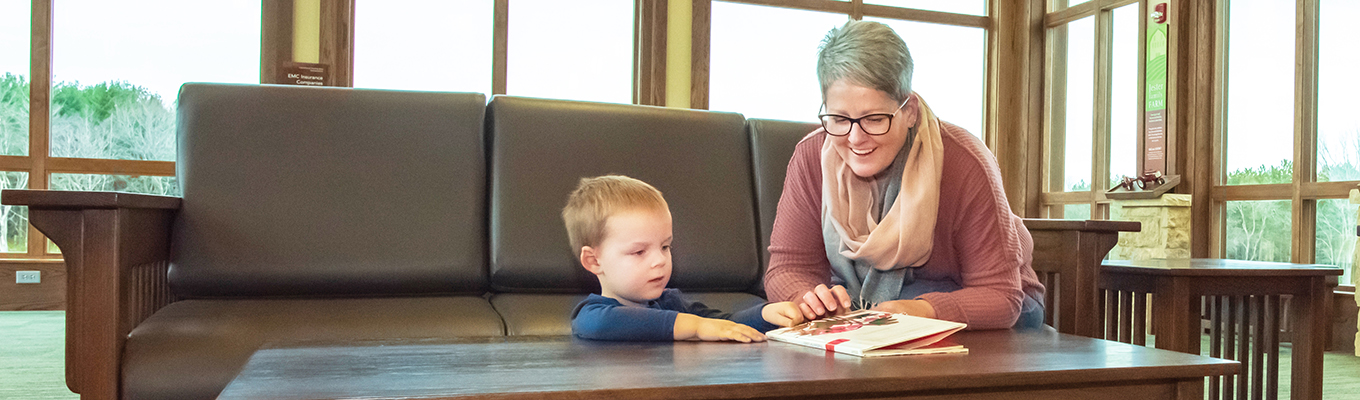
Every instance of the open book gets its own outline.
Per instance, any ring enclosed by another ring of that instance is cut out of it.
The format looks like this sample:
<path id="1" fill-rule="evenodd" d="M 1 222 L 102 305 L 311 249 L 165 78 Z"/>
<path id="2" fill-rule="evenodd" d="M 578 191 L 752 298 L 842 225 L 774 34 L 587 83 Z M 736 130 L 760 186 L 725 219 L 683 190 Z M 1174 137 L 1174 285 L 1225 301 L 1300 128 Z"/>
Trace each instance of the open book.
<path id="1" fill-rule="evenodd" d="M 861 310 L 844 315 L 825 318 L 771 331 L 766 334 L 769 339 L 864 357 L 907 355 L 968 353 L 967 348 L 945 340 L 949 335 L 965 328 L 967 324 L 879 311 Z"/>

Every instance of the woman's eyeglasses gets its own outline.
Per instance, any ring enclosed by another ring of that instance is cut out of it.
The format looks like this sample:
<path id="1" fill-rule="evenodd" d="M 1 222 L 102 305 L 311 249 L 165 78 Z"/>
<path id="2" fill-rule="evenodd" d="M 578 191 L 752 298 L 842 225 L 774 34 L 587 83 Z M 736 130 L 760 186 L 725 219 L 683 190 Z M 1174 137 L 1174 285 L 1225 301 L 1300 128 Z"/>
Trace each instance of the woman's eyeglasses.
<path id="1" fill-rule="evenodd" d="M 876 136 L 885 134 L 890 131 L 893 118 L 898 111 L 907 104 L 908 98 L 892 113 L 881 113 L 871 114 L 857 118 L 851 118 L 847 116 L 836 114 L 819 114 L 819 118 L 823 127 L 830 136 L 845 136 L 849 134 L 855 124 L 858 124 L 864 133 Z"/>

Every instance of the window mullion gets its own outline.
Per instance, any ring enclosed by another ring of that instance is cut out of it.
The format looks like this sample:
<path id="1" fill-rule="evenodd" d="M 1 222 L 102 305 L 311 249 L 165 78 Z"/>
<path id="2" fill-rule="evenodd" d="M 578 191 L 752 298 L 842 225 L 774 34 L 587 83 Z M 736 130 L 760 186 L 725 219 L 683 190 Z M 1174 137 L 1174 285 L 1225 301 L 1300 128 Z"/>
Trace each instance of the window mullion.
<path id="1" fill-rule="evenodd" d="M 1111 90 L 1113 12 L 1106 10 L 1098 10 L 1095 16 L 1095 45 L 1093 105 L 1092 147 L 1091 154 L 1092 159 L 1091 178 L 1091 217 L 1095 219 L 1104 214 L 1100 211 L 1095 193 L 1102 191 L 1106 183 L 1109 168 L 1108 163 L 1110 155 L 1109 146 Z"/>
<path id="2" fill-rule="evenodd" d="M 50 147 L 49 136 L 50 127 L 52 56 L 51 45 L 53 0 L 32 0 L 31 5 L 30 62 L 29 121 L 29 152 L 28 156 L 31 161 L 28 180 L 28 189 L 48 189 L 47 161 Z M 46 238 L 30 224 L 27 239 L 27 256 L 36 258 L 44 255 L 46 248 Z"/>
<path id="3" fill-rule="evenodd" d="M 1317 201 L 1303 196 L 1302 189 L 1304 184 L 1316 181 L 1317 118 L 1319 1 L 1315 0 L 1297 0 L 1295 60 L 1294 111 L 1293 197 L 1291 217 L 1293 227 L 1292 238 L 1292 261 L 1298 263 L 1311 263 L 1315 260 L 1316 234 L 1316 213 Z"/>

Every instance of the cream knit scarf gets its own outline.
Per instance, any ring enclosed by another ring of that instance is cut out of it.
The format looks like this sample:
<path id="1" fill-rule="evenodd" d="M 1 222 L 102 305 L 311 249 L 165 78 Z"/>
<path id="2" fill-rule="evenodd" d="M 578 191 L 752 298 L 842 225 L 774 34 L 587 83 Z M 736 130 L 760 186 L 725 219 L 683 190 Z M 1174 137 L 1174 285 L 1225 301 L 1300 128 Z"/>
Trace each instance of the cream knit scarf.
<path id="1" fill-rule="evenodd" d="M 917 97 L 919 123 L 913 141 L 903 146 L 910 146 L 900 174 L 882 174 L 869 178 L 858 177 L 834 149 L 831 138 L 827 139 L 822 149 L 823 213 L 840 238 L 839 254 L 851 260 L 863 261 L 879 271 L 922 266 L 930 258 L 939 202 L 943 152 L 939 121 L 920 95 L 912 93 Z M 886 213 L 881 213 L 884 197 L 882 179 L 900 179 L 900 191 Z M 894 292 L 901 288 L 890 288 Z"/>

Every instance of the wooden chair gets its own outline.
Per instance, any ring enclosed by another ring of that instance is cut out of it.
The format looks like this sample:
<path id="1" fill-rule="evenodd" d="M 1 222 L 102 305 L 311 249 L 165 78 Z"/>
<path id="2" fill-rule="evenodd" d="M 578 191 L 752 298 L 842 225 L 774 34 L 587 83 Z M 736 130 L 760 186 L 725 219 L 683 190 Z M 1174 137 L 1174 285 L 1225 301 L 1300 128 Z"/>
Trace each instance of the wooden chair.
<path id="1" fill-rule="evenodd" d="M 1141 229 L 1141 223 L 1124 221 L 1084 220 L 1025 219 L 1024 224 L 1033 237 L 1034 243 L 1032 266 L 1046 290 L 1045 299 L 1045 322 L 1060 332 L 1095 338 L 1104 338 L 1099 282 L 1101 263 L 1108 252 L 1118 242 L 1118 232 L 1135 232 Z"/>

